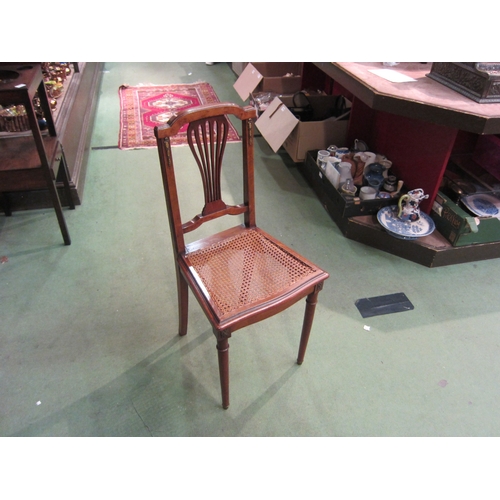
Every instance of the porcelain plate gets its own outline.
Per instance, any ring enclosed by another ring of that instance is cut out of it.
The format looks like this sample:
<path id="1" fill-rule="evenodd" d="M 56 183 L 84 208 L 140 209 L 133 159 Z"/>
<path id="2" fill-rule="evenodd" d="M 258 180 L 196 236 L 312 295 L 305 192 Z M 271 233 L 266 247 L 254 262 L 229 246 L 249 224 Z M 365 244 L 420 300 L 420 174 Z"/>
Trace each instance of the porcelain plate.
<path id="1" fill-rule="evenodd" d="M 492 195 L 486 194 L 474 194 L 463 197 L 461 200 L 467 208 L 477 216 L 486 217 L 498 217 L 500 213 L 500 199 Z"/>
<path id="2" fill-rule="evenodd" d="M 386 230 L 390 235 L 400 239 L 412 240 L 429 235 L 434 231 L 435 227 L 434 221 L 427 214 L 423 213 L 420 214 L 420 220 L 413 222 L 403 222 L 397 217 L 398 207 L 395 205 L 382 208 L 377 214 L 377 218 L 379 222 Z"/>

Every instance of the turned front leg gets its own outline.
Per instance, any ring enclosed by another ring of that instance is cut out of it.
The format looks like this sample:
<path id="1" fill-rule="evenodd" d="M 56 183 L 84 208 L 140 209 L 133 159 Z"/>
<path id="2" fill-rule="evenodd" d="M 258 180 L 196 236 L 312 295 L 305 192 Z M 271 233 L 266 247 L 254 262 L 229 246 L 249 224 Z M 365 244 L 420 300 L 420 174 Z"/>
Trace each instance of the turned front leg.
<path id="1" fill-rule="evenodd" d="M 222 399 L 222 405 L 225 410 L 229 407 L 229 360 L 228 351 L 229 349 L 228 336 L 224 336 L 222 332 L 214 331 L 217 338 L 217 345 L 219 369 L 221 389 Z"/>
<path id="2" fill-rule="evenodd" d="M 301 336 L 298 356 L 297 360 L 297 364 L 301 365 L 304 359 L 305 354 L 311 330 L 315 312 L 319 292 L 322 288 L 322 284 L 317 285 L 312 293 L 307 296 L 306 302 L 306 306 Z"/>

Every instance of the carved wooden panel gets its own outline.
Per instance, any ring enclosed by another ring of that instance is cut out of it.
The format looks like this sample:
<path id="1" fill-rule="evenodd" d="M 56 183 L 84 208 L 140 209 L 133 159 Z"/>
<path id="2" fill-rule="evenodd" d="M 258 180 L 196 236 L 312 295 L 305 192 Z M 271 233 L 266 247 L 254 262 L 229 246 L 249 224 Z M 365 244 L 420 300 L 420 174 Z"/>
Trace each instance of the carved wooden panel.
<path id="1" fill-rule="evenodd" d="M 439 62 L 433 64 L 430 72 L 428 76 L 433 79 L 469 98 L 480 103 L 489 103 L 500 102 L 500 63 L 463 63 Z"/>

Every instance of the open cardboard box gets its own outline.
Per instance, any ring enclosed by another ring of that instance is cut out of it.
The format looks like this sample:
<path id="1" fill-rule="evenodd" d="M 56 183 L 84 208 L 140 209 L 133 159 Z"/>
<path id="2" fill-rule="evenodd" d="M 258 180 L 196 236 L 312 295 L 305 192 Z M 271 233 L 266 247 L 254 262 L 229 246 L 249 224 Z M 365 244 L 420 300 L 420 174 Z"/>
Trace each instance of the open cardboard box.
<path id="1" fill-rule="evenodd" d="M 234 86 L 240 97 L 243 101 L 247 100 L 252 92 L 275 92 L 278 94 L 293 94 L 301 89 L 302 81 L 302 63 L 286 62 L 274 62 L 272 63 L 248 63 L 242 71 Z M 284 76 L 288 74 L 294 76 Z"/>
<path id="2" fill-rule="evenodd" d="M 304 162 L 308 151 L 319 149 L 325 149 L 330 145 L 345 146 L 350 110 L 350 103 L 347 101 L 347 111 L 340 116 L 332 116 L 337 100 L 337 96 L 327 95 L 309 95 L 308 99 L 312 106 L 314 114 L 312 121 L 299 121 L 297 125 L 283 143 L 283 146 L 294 162 Z M 281 100 L 287 107 L 293 105 L 293 96 L 281 96 Z"/>
<path id="3" fill-rule="evenodd" d="M 304 162 L 308 151 L 318 149 L 324 149 L 332 144 L 343 146 L 346 139 L 349 111 L 340 116 L 332 116 L 333 110 L 337 101 L 337 96 L 325 95 L 308 95 L 308 99 L 313 109 L 314 113 L 312 120 L 307 122 L 299 121 L 287 107 L 293 106 L 293 95 L 301 88 L 282 84 L 284 80 L 296 77 L 283 77 L 280 85 L 270 85 L 266 84 L 265 88 L 270 92 L 273 87 L 278 94 L 264 112 L 259 114 L 256 126 L 275 153 L 283 145 L 294 162 Z M 254 90 L 263 88 L 262 81 L 266 79 L 257 68 L 262 68 L 261 64 L 275 65 L 279 68 L 278 75 L 286 69 L 291 72 L 295 63 L 249 63 L 235 83 L 234 88 L 243 100 L 247 100 Z M 277 89 L 290 90 L 295 89 L 291 95 L 284 95 Z M 272 79 L 277 77 L 266 77 Z M 347 103 L 349 109 L 350 103 Z"/>
<path id="4" fill-rule="evenodd" d="M 302 89 L 302 73 L 303 63 L 299 62 L 256 62 L 251 64 L 264 76 L 256 90 L 263 92 L 275 92 L 281 94 L 293 94 Z"/>
<path id="5" fill-rule="evenodd" d="M 276 97 L 256 122 L 257 127 L 275 153 L 283 145 L 294 162 L 304 162 L 308 151 L 318 149 L 324 149 L 332 144 L 344 146 L 347 132 L 349 111 L 338 117 L 325 118 L 328 114 L 328 110 L 336 100 L 336 96 L 318 95 L 308 97 L 316 115 L 320 119 L 304 122 L 295 117 L 288 107 L 293 104 L 293 96 L 284 96 Z"/>

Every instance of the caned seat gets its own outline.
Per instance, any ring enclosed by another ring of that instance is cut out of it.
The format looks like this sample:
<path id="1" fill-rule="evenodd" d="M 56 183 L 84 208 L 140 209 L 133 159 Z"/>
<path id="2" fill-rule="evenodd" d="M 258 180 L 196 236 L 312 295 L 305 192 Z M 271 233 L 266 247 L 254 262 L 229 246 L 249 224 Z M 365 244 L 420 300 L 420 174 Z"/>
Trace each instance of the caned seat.
<path id="1" fill-rule="evenodd" d="M 318 295 L 328 277 L 327 273 L 272 236 L 257 227 L 255 219 L 253 147 L 253 122 L 257 113 L 253 107 L 241 107 L 231 103 L 220 103 L 188 109 L 171 118 L 167 124 L 155 129 L 176 265 L 179 313 L 179 335 L 187 334 L 188 298 L 188 286 L 195 296 L 211 324 L 217 341 L 223 408 L 229 407 L 229 383 L 228 340 L 234 331 L 267 318 L 283 311 L 301 299 L 306 298 L 306 310 L 304 318 L 297 362 L 302 364 L 308 342 Z M 170 139 L 187 125 L 188 142 L 201 174 L 204 190 L 204 205 L 200 213 L 187 222 L 182 223 Z M 221 173 L 228 128 L 227 115 L 233 115 L 242 121 L 243 181 L 242 203 L 238 205 L 226 205 L 221 196 Z M 185 243 L 185 234 L 218 217 L 243 215 L 244 223 L 189 243 Z"/>

